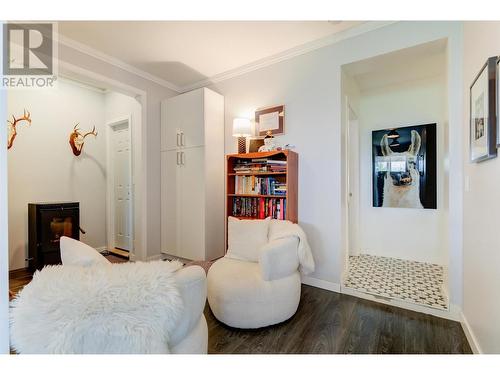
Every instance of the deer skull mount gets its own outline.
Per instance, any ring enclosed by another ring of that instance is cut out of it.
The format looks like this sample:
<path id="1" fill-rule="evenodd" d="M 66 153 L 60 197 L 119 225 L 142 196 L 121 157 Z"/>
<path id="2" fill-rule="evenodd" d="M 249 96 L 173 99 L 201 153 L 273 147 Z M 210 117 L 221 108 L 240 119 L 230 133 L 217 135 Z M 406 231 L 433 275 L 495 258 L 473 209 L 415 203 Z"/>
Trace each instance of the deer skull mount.
<path id="1" fill-rule="evenodd" d="M 72 149 L 73 153 L 75 156 L 79 156 L 81 153 L 84 145 L 84 141 L 85 139 L 88 135 L 92 135 L 96 137 L 98 133 L 96 132 L 95 125 L 92 130 L 92 131 L 82 134 L 78 128 L 79 124 L 76 124 L 74 128 L 72 133 L 70 135 L 69 142 Z"/>
<path id="2" fill-rule="evenodd" d="M 23 112 L 23 116 L 20 117 L 16 119 L 16 118 L 13 114 L 12 116 L 12 120 L 7 120 L 8 126 L 8 137 L 7 148 L 9 149 L 12 147 L 17 134 L 17 132 L 16 128 L 19 123 L 23 121 L 26 121 L 30 126 L 31 124 L 31 115 L 29 111 L 24 110 Z"/>

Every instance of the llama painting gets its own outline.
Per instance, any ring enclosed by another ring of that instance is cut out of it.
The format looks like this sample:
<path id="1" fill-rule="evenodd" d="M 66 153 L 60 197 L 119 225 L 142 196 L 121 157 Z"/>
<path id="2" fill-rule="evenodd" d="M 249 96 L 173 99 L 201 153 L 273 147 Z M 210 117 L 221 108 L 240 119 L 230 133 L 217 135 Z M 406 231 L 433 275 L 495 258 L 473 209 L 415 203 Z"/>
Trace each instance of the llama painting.
<path id="1" fill-rule="evenodd" d="M 421 125 L 373 131 L 372 135 L 373 169 L 373 207 L 412 208 L 423 208 L 436 209 L 436 124 Z"/>

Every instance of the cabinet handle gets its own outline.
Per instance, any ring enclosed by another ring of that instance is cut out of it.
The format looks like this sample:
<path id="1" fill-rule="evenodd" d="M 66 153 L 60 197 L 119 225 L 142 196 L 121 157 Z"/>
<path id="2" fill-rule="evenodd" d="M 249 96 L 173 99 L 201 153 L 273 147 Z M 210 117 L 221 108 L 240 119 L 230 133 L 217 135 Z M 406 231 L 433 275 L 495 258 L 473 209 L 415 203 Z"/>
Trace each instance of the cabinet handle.
<path id="1" fill-rule="evenodd" d="M 179 155 L 180 157 L 180 152 L 176 152 L 176 164 L 179 165 L 180 165 L 180 160 Z"/>
<path id="2" fill-rule="evenodd" d="M 178 132 L 177 131 L 176 138 L 177 136 L 176 141 L 176 145 L 178 146 L 182 145 L 180 143 L 180 133 Z"/>
<path id="3" fill-rule="evenodd" d="M 183 152 L 181 152 L 181 164 L 184 165 L 185 165 L 185 153 Z"/>
<path id="4" fill-rule="evenodd" d="M 181 134 L 181 146 L 185 146 L 185 141 L 184 134 L 181 130 L 180 136 Z"/>

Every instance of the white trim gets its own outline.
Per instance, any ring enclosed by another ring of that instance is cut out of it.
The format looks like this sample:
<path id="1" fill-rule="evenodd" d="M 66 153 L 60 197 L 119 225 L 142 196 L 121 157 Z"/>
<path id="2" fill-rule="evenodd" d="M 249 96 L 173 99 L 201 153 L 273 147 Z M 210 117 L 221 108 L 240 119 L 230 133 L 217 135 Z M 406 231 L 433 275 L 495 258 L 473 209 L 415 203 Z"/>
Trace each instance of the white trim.
<path id="1" fill-rule="evenodd" d="M 140 69 L 95 49 L 65 36 L 58 34 L 58 43 L 60 44 L 112 65 L 137 76 L 150 81 L 174 91 L 178 93 L 182 92 L 180 87 L 168 81 Z"/>
<path id="2" fill-rule="evenodd" d="M 60 44 L 97 59 L 112 65 L 121 69 L 174 91 L 178 93 L 182 93 L 203 87 L 248 73 L 292 58 L 339 42 L 395 23 L 398 21 L 369 21 L 362 24 L 334 34 L 324 37 L 258 60 L 199 81 L 182 87 L 164 79 L 140 69 L 125 62 L 58 33 L 58 42 Z"/>
<path id="3" fill-rule="evenodd" d="M 341 293 L 368 300 L 392 306 L 401 308 L 442 318 L 455 321 L 460 321 L 460 307 L 451 304 L 449 310 L 441 310 L 416 304 L 389 298 L 379 297 L 368 293 L 364 293 L 348 287 L 342 286 Z"/>
<path id="4" fill-rule="evenodd" d="M 307 276 L 301 276 L 301 279 L 303 284 L 311 286 L 316 287 L 334 292 L 340 293 L 340 284 L 327 281 Z"/>
<path id="5" fill-rule="evenodd" d="M 198 88 L 203 87 L 242 75 L 307 53 L 339 42 L 369 32 L 385 27 L 397 22 L 398 21 L 369 21 L 358 26 L 318 39 L 270 56 L 261 59 L 210 77 L 195 83 L 181 87 L 182 92 L 190 91 Z"/>
<path id="6" fill-rule="evenodd" d="M 90 80 L 89 85 L 98 83 L 104 88 L 110 89 L 136 98 L 140 103 L 142 107 L 141 112 L 141 117 L 140 136 L 135 141 L 136 151 L 134 158 L 138 159 L 134 184 L 134 191 L 136 202 L 140 202 L 135 209 L 136 214 L 134 218 L 134 256 L 129 259 L 145 260 L 147 256 L 147 211 L 147 125 L 147 96 L 146 92 L 136 87 L 125 84 L 121 82 L 93 72 L 63 61 L 59 61 L 59 74 L 64 77 L 82 82 L 86 79 Z"/>
<path id="7" fill-rule="evenodd" d="M 460 319 L 462 327 L 467 339 L 470 346 L 474 354 L 483 354 L 483 352 L 480 347 L 476 337 L 463 312 L 462 310 L 460 313 L 461 319 Z"/>
<path id="8" fill-rule="evenodd" d="M 9 300 L 8 296 L 9 274 L 8 228 L 8 196 L 7 149 L 7 127 L 3 125 L 0 128 L 0 354 L 9 354 Z M 0 90 L 0 119 L 7 119 L 6 109 L 7 97 L 7 90 Z M 2 40 L 3 29 L 0 22 L 0 40 Z M 2 57 L 0 53 L 0 66 L 2 66 Z"/>
<path id="9" fill-rule="evenodd" d="M 164 254 L 159 254 L 151 256 L 150 256 L 146 258 L 146 261 L 154 261 L 161 260 L 165 259 Z"/>
<path id="10" fill-rule="evenodd" d="M 129 159 L 129 170 L 131 182 L 132 203 L 131 205 L 129 214 L 133 220 L 131 233 L 132 241 L 132 249 L 129 249 L 129 253 L 134 253 L 134 229 L 136 221 L 139 219 L 134 217 L 136 210 L 133 208 L 137 205 L 134 188 L 134 180 L 133 159 L 135 148 L 134 140 L 132 134 L 134 133 L 135 127 L 132 123 L 132 113 L 113 120 L 106 123 L 106 145 L 107 167 L 106 180 L 107 190 L 106 194 L 107 198 L 107 203 L 106 207 L 107 213 L 106 227 L 107 235 L 107 246 L 110 249 L 115 247 L 115 219 L 114 221 L 115 205 L 114 170 L 115 166 L 114 159 L 112 155 L 113 149 L 111 144 L 113 131 L 112 128 L 121 124 L 127 124 L 129 135 L 130 152 Z"/>
<path id="11" fill-rule="evenodd" d="M 72 85 L 91 91 L 96 92 L 100 94 L 105 94 L 106 90 L 93 86 L 90 85 L 72 78 L 62 76 L 58 76 L 58 81 L 61 81 L 66 83 Z"/>

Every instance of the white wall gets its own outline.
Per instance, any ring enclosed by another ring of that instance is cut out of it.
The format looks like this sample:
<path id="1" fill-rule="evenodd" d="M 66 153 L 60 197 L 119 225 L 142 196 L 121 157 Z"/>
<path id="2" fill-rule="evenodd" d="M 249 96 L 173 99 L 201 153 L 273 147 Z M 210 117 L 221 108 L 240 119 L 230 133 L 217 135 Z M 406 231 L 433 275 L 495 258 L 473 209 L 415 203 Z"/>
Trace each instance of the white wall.
<path id="1" fill-rule="evenodd" d="M 10 269 L 24 268 L 27 256 L 28 236 L 28 202 L 80 201 L 80 225 L 88 233 L 80 235 L 82 240 L 94 247 L 106 246 L 105 222 L 106 218 L 105 204 L 106 196 L 106 166 L 104 118 L 104 97 L 102 92 L 69 82 L 60 80 L 58 88 L 42 92 L 38 90 L 10 90 L 7 95 L 8 113 L 18 116 L 26 109 L 31 113 L 32 125 L 28 127 L 24 122 L 17 126 L 18 134 L 12 147 L 8 152 L 9 239 Z M 95 124 L 98 137 L 88 136 L 82 154 L 78 157 L 74 156 L 69 144 L 69 136 L 76 123 L 80 123 L 80 130 L 89 132 Z"/>
<path id="2" fill-rule="evenodd" d="M 144 161 L 141 167 L 141 176 L 145 181 L 145 187 L 144 192 L 139 192 L 142 204 L 139 208 L 143 214 L 142 225 L 146 232 L 141 240 L 145 248 L 146 258 L 161 254 L 160 235 L 160 172 L 160 101 L 178 94 L 174 91 L 116 66 L 108 58 L 101 58 L 99 54 L 77 45 L 71 46 L 59 43 L 59 59 L 65 63 L 91 72 L 106 78 L 143 91 L 145 95 L 146 103 L 142 117 L 143 134 L 145 138 L 142 154 Z M 67 67 L 61 66 L 60 70 L 64 73 L 75 77 L 74 71 L 69 72 Z M 83 73 L 81 79 L 87 82 L 87 78 Z M 110 89 L 115 90 L 115 88 L 105 86 Z M 122 92 L 127 95 L 131 92 Z"/>
<path id="3" fill-rule="evenodd" d="M 500 221 L 499 217 L 500 207 L 500 196 L 498 190 L 500 183 L 500 159 L 498 158 L 481 163 L 473 164 L 469 162 L 469 87 L 478 72 L 488 57 L 500 55 L 500 22 L 465 22 L 464 29 L 464 75 L 463 90 L 465 98 L 463 117 L 464 131 L 464 150 L 464 172 L 470 183 L 470 189 L 464 193 L 464 251 L 463 258 L 464 284 L 463 311 L 480 351 L 487 353 L 500 353 L 500 325 L 498 321 L 500 314 L 500 299 L 498 298 L 500 285 Z"/>
<path id="4" fill-rule="evenodd" d="M 226 153 L 235 152 L 237 143 L 231 135 L 232 118 L 243 116 L 252 118 L 255 108 L 277 104 L 286 105 L 285 123 L 286 133 L 279 142 L 296 144 L 299 155 L 299 222 L 308 235 L 318 267 L 312 277 L 334 284 L 340 283 L 344 254 L 345 234 L 342 223 L 345 216 L 345 200 L 341 193 L 346 176 L 342 166 L 342 145 L 345 140 L 341 131 L 341 66 L 347 63 L 442 38 L 449 38 L 450 60 L 449 75 L 452 79 L 449 87 L 450 103 L 450 123 L 455 124 L 450 130 L 450 153 L 454 156 L 450 163 L 450 177 L 457 190 L 453 202 L 459 202 L 453 209 L 451 214 L 458 219 L 452 222 L 456 227 L 461 225 L 461 188 L 462 184 L 461 165 L 462 155 L 461 116 L 456 116 L 461 107 L 461 92 L 451 85 L 461 83 L 460 61 L 461 24 L 450 22 L 408 22 L 394 24 L 245 74 L 210 86 L 225 96 L 226 115 Z M 454 279 L 451 302 L 460 303 L 461 263 L 453 264 L 450 277 Z M 453 242 L 450 256 L 460 258 L 461 242 Z"/>
<path id="5" fill-rule="evenodd" d="M 443 75 L 422 80 L 401 83 L 397 85 L 386 86 L 362 92 L 359 104 L 360 146 L 360 210 L 358 235 L 361 253 L 447 265 L 448 233 L 447 210 L 448 205 L 447 172 L 444 162 L 448 155 L 445 139 L 447 135 L 446 102 L 446 80 Z M 372 207 L 372 130 L 377 130 L 414 125 L 428 124 L 436 122 L 437 144 L 437 209 L 409 209 Z"/>
<path id="6" fill-rule="evenodd" d="M 9 271 L 8 234 L 8 222 L 7 169 L 7 147 L 0 147 L 0 354 L 9 354 L 9 303 L 8 298 L 9 276 L 8 269 Z M 7 119 L 6 102 L 6 90 L 0 90 L 0 118 Z M 7 141 L 7 127 L 3 125 L 0 129 L 0 145 L 6 145 Z M 0 29 L 0 41 L 3 41 L 3 25 Z M 3 65 L 3 54 L 0 54 L 0 65 Z"/>

